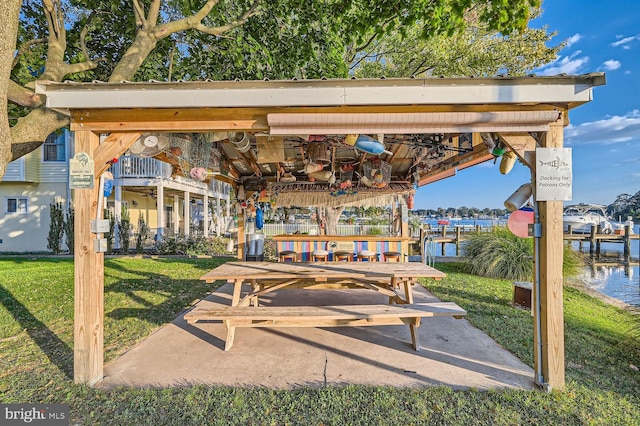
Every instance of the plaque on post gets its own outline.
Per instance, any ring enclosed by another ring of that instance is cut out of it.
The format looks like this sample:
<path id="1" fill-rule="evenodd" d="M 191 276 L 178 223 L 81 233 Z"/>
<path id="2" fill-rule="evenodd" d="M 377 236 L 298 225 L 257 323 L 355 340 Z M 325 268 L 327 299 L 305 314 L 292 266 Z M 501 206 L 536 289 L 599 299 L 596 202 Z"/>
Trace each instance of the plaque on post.
<path id="1" fill-rule="evenodd" d="M 566 201 L 572 199 L 572 165 L 571 148 L 536 148 L 536 186 L 535 197 L 536 201 Z"/>
<path id="2" fill-rule="evenodd" d="M 95 178 L 94 173 L 94 161 L 90 158 L 88 154 L 84 152 L 79 152 L 74 157 L 69 160 L 69 184 L 71 189 L 90 189 L 94 188 L 94 182 Z"/>

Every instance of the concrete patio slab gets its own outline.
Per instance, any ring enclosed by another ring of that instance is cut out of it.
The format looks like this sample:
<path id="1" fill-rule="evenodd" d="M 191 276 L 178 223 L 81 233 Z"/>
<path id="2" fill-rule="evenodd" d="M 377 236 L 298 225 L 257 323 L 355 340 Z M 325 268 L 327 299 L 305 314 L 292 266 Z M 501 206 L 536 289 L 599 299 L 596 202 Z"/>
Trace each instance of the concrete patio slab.
<path id="1" fill-rule="evenodd" d="M 341 385 L 346 384 L 409 387 L 432 385 L 444 385 L 459 389 L 521 388 L 533 390 L 534 371 L 466 320 L 447 317 L 425 318 L 418 330 L 422 351 L 413 351 L 408 326 L 343 327 L 327 328 L 240 328 L 236 330 L 235 342 L 230 351 L 224 352 L 226 329 L 221 322 L 186 324 L 183 313 L 171 323 L 163 327 L 116 360 L 105 366 L 105 378 L 98 386 L 106 389 L 119 386 L 142 387 L 164 387 L 200 384 L 218 386 L 266 387 L 276 389 L 287 389 L 306 386 Z M 320 305 L 386 303 L 387 297 L 368 290 L 282 290 L 261 298 L 261 305 Z M 232 286 L 224 285 L 198 304 L 230 303 Z M 417 284 L 413 291 L 416 303 L 437 302 L 437 298 Z"/>

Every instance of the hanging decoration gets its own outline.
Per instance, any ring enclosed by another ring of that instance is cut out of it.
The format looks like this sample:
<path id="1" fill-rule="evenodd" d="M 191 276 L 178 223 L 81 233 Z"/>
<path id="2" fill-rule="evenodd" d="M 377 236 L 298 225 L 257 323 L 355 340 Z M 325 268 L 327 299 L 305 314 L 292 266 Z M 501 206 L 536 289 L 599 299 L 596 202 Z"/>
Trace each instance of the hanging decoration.
<path id="1" fill-rule="evenodd" d="M 529 225 L 534 223 L 534 213 L 533 208 L 526 206 L 528 207 L 523 207 L 513 212 L 509 217 L 507 225 L 510 231 L 515 235 L 522 238 L 529 238 Z"/>
<path id="2" fill-rule="evenodd" d="M 259 206 L 256 210 L 255 223 L 256 229 L 260 230 L 263 228 L 264 222 L 263 211 Z"/>
<path id="3" fill-rule="evenodd" d="M 517 158 L 515 152 L 511 151 L 506 151 L 502 156 L 499 168 L 501 174 L 507 175 L 513 168 Z"/>
<path id="4" fill-rule="evenodd" d="M 375 155 L 385 154 L 392 155 L 392 152 L 386 150 L 384 144 L 376 140 L 369 136 L 365 135 L 348 134 L 344 140 L 345 144 L 353 146 L 355 148 L 370 154 Z"/>
<path id="5" fill-rule="evenodd" d="M 112 194 L 114 186 L 114 177 L 112 173 L 108 171 L 107 171 L 102 174 L 104 184 L 103 185 L 103 191 L 104 197 L 108 197 Z"/>

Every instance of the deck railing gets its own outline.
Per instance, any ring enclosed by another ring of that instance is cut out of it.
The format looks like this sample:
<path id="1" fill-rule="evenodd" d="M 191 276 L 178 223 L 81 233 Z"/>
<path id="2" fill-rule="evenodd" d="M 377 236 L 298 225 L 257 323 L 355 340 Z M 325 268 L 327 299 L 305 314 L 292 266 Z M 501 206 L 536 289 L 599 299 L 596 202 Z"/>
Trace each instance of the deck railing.
<path id="1" fill-rule="evenodd" d="M 318 224 L 304 223 L 278 223 L 276 224 L 265 224 L 262 231 L 266 236 L 289 234 L 301 234 L 320 235 L 320 230 Z M 375 234 L 382 235 L 389 235 L 391 230 L 389 225 L 360 225 L 338 224 L 337 229 L 339 235 L 371 235 Z"/>
<path id="2" fill-rule="evenodd" d="M 169 164 L 153 158 L 146 158 L 131 156 L 121 156 L 117 163 L 112 166 L 112 171 L 115 178 L 139 178 L 160 177 L 167 178 L 171 177 L 172 170 L 172 166 Z"/>

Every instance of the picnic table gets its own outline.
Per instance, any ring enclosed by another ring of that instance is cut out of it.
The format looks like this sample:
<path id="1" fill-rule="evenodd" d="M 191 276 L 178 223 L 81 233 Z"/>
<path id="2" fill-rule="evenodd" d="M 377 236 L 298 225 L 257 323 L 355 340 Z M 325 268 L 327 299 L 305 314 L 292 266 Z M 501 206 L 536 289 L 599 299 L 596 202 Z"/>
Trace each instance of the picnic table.
<path id="1" fill-rule="evenodd" d="M 428 277 L 441 280 L 445 274 L 434 268 L 420 263 L 372 262 L 227 262 L 204 274 L 201 279 L 209 283 L 224 279 L 233 285 L 231 306 L 209 307 L 196 307 L 184 316 L 189 323 L 205 320 L 223 320 L 227 328 L 225 350 L 229 350 L 233 344 L 236 327 L 317 327 L 340 326 L 409 325 L 414 349 L 420 350 L 416 329 L 423 317 L 444 316 L 462 317 L 467 312 L 452 302 L 414 304 L 412 289 L 418 278 Z M 312 290 L 344 288 L 357 288 L 375 291 L 388 296 L 388 304 L 374 305 L 370 304 L 356 305 L 310 306 L 260 306 L 260 297 L 275 291 L 289 288 L 302 288 Z"/>

